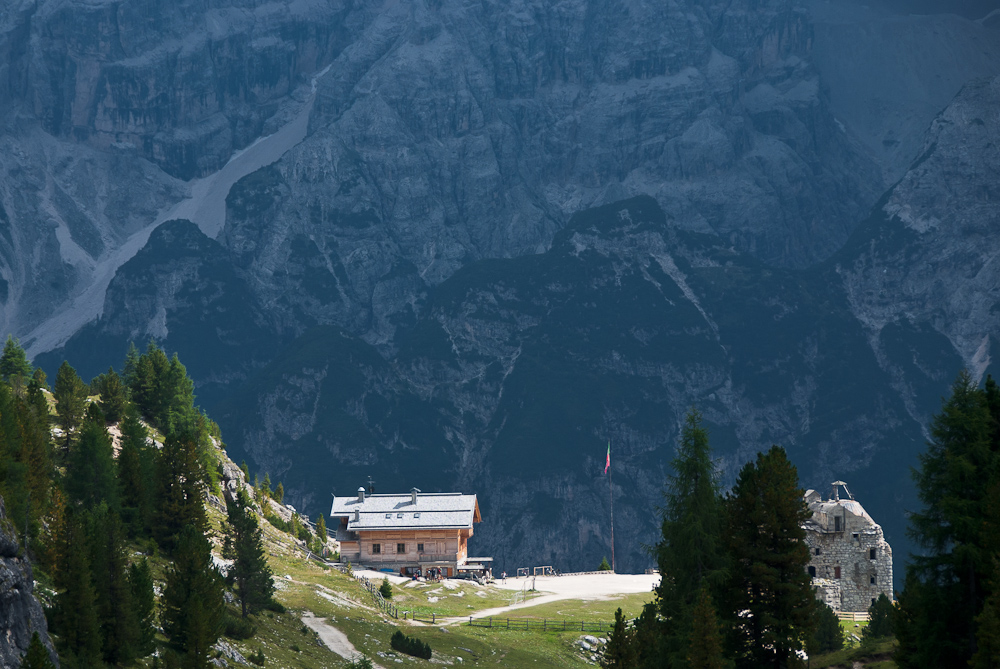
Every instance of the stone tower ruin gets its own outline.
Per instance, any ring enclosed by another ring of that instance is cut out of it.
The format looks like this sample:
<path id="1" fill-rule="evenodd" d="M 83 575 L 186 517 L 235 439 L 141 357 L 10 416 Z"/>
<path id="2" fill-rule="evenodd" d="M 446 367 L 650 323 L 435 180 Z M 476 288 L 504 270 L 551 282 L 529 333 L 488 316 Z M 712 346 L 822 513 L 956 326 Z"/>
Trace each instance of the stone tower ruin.
<path id="1" fill-rule="evenodd" d="M 830 498 L 824 501 L 820 493 L 809 489 L 805 495 L 805 501 L 813 516 L 803 524 L 811 560 L 807 568 L 817 597 L 836 611 L 851 612 L 864 612 L 884 592 L 891 601 L 893 596 L 892 550 L 883 535 L 883 530 L 851 495 L 843 481 L 835 481 Z M 847 496 L 842 500 L 840 493 L 841 486 Z"/>

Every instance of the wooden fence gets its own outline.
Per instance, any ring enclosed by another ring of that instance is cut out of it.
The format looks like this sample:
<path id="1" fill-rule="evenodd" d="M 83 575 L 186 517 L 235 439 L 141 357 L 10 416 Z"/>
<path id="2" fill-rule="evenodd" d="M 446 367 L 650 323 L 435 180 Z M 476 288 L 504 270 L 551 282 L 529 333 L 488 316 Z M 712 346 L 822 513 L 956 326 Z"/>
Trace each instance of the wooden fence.
<path id="1" fill-rule="evenodd" d="M 375 582 L 364 576 L 357 575 L 349 572 L 346 566 L 340 565 L 333 565 L 339 570 L 348 575 L 352 576 L 367 590 L 371 593 L 376 605 L 380 610 L 388 616 L 398 619 L 399 615 L 398 607 L 384 598 L 379 590 L 382 581 Z"/>
<path id="2" fill-rule="evenodd" d="M 554 620 L 526 618 L 505 618 L 493 617 L 476 619 L 470 616 L 468 626 L 496 629 L 508 629 L 534 631 L 574 631 L 603 633 L 613 629 L 615 623 L 584 621 Z"/>
<path id="3" fill-rule="evenodd" d="M 869 616 L 867 612 L 844 612 L 842 611 L 837 613 L 838 618 L 843 621 L 860 622 L 868 622 Z"/>

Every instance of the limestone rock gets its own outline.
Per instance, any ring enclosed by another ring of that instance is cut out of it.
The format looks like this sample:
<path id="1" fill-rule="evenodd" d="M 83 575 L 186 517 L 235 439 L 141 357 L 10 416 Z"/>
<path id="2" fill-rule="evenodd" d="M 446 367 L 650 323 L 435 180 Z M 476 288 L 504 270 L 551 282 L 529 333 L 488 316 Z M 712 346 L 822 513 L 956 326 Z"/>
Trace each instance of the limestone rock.
<path id="1" fill-rule="evenodd" d="M 59 667 L 58 660 L 47 631 L 47 623 L 40 603 L 33 594 L 34 584 L 31 562 L 23 557 L 13 531 L 4 515 L 2 499 L 0 499 L 0 666 L 9 667 L 19 666 L 23 655 L 27 650 L 33 634 L 37 632 L 48 650 L 52 661 Z"/>

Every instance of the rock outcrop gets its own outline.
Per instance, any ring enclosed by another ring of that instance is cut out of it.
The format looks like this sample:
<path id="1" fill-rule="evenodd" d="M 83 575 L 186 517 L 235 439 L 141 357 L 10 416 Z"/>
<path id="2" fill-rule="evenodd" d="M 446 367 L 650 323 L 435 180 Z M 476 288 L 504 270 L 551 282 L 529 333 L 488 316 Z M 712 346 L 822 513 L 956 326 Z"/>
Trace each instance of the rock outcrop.
<path id="1" fill-rule="evenodd" d="M 0 499 L 0 667 L 20 667 L 21 659 L 27 650 L 33 634 L 37 632 L 48 650 L 52 661 L 58 668 L 59 662 L 48 634 L 46 619 L 41 605 L 34 595 L 34 584 L 31 563 L 25 558 L 5 515 L 2 499 Z"/>

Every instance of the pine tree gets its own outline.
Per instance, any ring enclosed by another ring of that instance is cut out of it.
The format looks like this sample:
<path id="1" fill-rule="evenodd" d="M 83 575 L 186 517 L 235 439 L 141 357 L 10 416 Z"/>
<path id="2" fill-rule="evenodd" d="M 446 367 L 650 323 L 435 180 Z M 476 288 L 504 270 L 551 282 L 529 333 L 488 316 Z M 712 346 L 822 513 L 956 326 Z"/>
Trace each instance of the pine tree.
<path id="1" fill-rule="evenodd" d="M 119 423 L 125 413 L 128 400 L 127 395 L 127 389 L 120 377 L 110 366 L 108 372 L 98 376 L 95 380 L 96 389 L 100 397 L 99 405 L 109 424 Z"/>
<path id="2" fill-rule="evenodd" d="M 868 609 L 869 619 L 869 623 L 863 631 L 863 635 L 867 638 L 875 639 L 880 638 L 889 637 L 894 634 L 894 624 L 895 610 L 885 593 L 882 593 Z"/>
<path id="3" fill-rule="evenodd" d="M 971 669 L 994 669 L 1000 665 L 1000 590 L 994 585 L 975 621 L 977 626 L 977 650 L 970 663 Z M 997 573 L 995 564 L 994 573 Z"/>
<path id="4" fill-rule="evenodd" d="M 620 608 L 618 608 L 615 615 L 615 623 L 601 656 L 600 666 L 606 669 L 634 669 L 637 662 L 637 655 L 633 639 L 633 631 L 628 627 Z"/>
<path id="5" fill-rule="evenodd" d="M 135 383 L 137 374 L 140 355 L 138 350 L 133 342 L 130 342 L 122 368 L 121 378 L 126 387 L 131 389 Z"/>
<path id="6" fill-rule="evenodd" d="M 697 602 L 692 612 L 691 634 L 688 646 L 687 660 L 689 669 L 723 669 L 726 665 L 723 654 L 722 640 L 714 608 L 707 587 L 702 587 Z"/>
<path id="7" fill-rule="evenodd" d="M 703 588 L 718 589 L 724 577 L 725 555 L 722 540 L 722 503 L 707 433 L 701 423 L 701 414 L 693 408 L 687 415 L 675 458 L 672 462 L 673 475 L 668 479 L 662 523 L 662 538 L 655 551 L 662 580 L 656 589 L 660 612 L 666 624 L 662 628 L 666 634 L 662 642 L 665 660 L 676 665 L 683 664 L 689 653 L 688 647 L 692 632 L 693 612 Z"/>
<path id="8" fill-rule="evenodd" d="M 138 624 L 139 632 L 135 648 L 138 657 L 144 657 L 155 651 L 155 600 L 153 578 L 147 560 L 145 558 L 130 565 L 128 579 L 133 607 L 133 615 Z"/>
<path id="9" fill-rule="evenodd" d="M 212 653 L 212 645 L 218 640 L 224 626 L 225 608 L 223 596 L 223 579 L 213 565 L 210 544 L 202 532 L 191 526 L 185 526 L 179 534 L 175 562 L 168 571 L 162 601 L 163 611 L 162 615 L 163 631 L 168 640 L 169 647 L 186 669 L 208 669 Z"/>
<path id="10" fill-rule="evenodd" d="M 155 479 L 155 459 L 153 451 L 147 444 L 147 432 L 133 407 L 129 407 L 120 424 L 121 435 L 117 469 L 118 484 L 122 508 L 121 515 L 131 537 L 146 536 L 152 524 L 154 490 L 152 483 Z"/>
<path id="11" fill-rule="evenodd" d="M 284 493 L 284 489 L 283 485 L 280 481 L 275 489 L 273 496 L 274 500 L 280 504 L 283 502 Z"/>
<path id="12" fill-rule="evenodd" d="M 20 665 L 21 669 L 56 669 L 50 658 L 48 651 L 43 644 L 37 631 L 33 633 L 26 653 Z"/>
<path id="13" fill-rule="evenodd" d="M 92 403 L 87 410 L 87 416 L 81 428 L 79 442 L 71 449 L 65 487 L 70 500 L 81 504 L 87 509 L 93 508 L 102 502 L 115 511 L 120 507 L 111 439 L 107 432 L 104 418 L 97 406 Z"/>
<path id="14" fill-rule="evenodd" d="M 897 636 L 900 643 L 900 667 L 965 667 L 976 653 L 976 617 L 982 609 L 993 577 L 992 551 L 995 547 L 996 522 L 989 518 L 990 494 L 997 486 L 999 457 L 993 446 L 998 427 L 991 411 L 990 393 L 980 390 L 967 372 L 962 371 L 952 386 L 950 397 L 944 402 L 941 413 L 932 420 L 927 451 L 920 456 L 920 468 L 913 474 L 924 509 L 910 516 L 910 536 L 925 549 L 922 555 L 913 555 L 907 569 L 907 593 L 900 597 Z"/>
<path id="15" fill-rule="evenodd" d="M 817 608 L 817 624 L 815 632 L 810 641 L 808 648 L 810 654 L 820 654 L 832 652 L 842 648 L 844 641 L 843 631 L 838 616 L 826 603 L 818 603 Z"/>
<path id="16" fill-rule="evenodd" d="M 788 460 L 783 449 L 774 445 L 766 454 L 758 454 L 757 460 L 744 466 L 726 502 L 726 539 L 732 565 L 727 592 L 726 612 L 731 616 L 728 626 L 737 667 L 787 667 L 794 653 L 813 632 L 816 601 L 806 569 L 809 559 L 802 525 L 810 516 L 799 487 L 796 469 Z"/>
<path id="17" fill-rule="evenodd" d="M 114 665 L 128 665 L 136 658 L 140 631 L 128 578 L 129 572 L 124 532 L 119 518 L 102 503 L 88 515 L 88 546 L 102 641 L 102 653 L 105 661 Z"/>
<path id="18" fill-rule="evenodd" d="M 25 384 L 32 374 L 32 369 L 31 365 L 28 361 L 24 350 L 13 336 L 8 335 L 0 360 L 0 376 L 4 381 L 9 382 L 16 378 L 20 378 Z"/>
<path id="19" fill-rule="evenodd" d="M 88 551 L 80 549 L 87 545 L 87 535 L 80 518 L 67 508 L 61 534 L 54 580 L 57 591 L 52 620 L 53 632 L 57 633 L 62 666 L 72 669 L 88 669 L 99 666 L 101 662 L 101 639 L 95 591 L 92 580 Z"/>
<path id="20" fill-rule="evenodd" d="M 204 507 L 205 484 L 195 436 L 185 432 L 168 437 L 157 460 L 157 505 L 154 524 L 156 541 L 168 552 L 172 552 L 176 545 L 178 535 L 183 527 L 190 526 L 203 533 L 207 530 L 207 519 Z"/>
<path id="21" fill-rule="evenodd" d="M 261 528 L 244 492 L 240 489 L 235 500 L 226 502 L 228 519 L 223 556 L 234 561 L 227 573 L 227 580 L 240 602 L 242 617 L 255 613 L 266 607 L 273 597 L 274 589 L 272 573 L 268 565 L 264 548 Z"/>
<path id="22" fill-rule="evenodd" d="M 325 521 L 324 515 L 321 513 L 318 517 L 316 524 L 316 531 L 319 544 L 324 547 L 327 545 L 328 539 L 328 532 Z"/>
<path id="23" fill-rule="evenodd" d="M 665 636 L 664 623 L 659 619 L 657 602 L 653 601 L 645 604 L 640 615 L 635 622 L 632 641 L 637 657 L 637 667 L 652 669 L 658 669 L 662 664 L 660 659 L 663 654 L 663 640 Z"/>
<path id="24" fill-rule="evenodd" d="M 66 447 L 70 444 L 71 433 L 79 426 L 84 414 L 84 402 L 87 388 L 71 365 L 64 361 L 58 370 L 53 393 L 56 403 L 56 412 L 59 423 L 66 435 Z"/>

